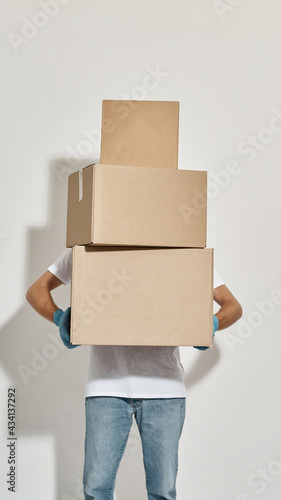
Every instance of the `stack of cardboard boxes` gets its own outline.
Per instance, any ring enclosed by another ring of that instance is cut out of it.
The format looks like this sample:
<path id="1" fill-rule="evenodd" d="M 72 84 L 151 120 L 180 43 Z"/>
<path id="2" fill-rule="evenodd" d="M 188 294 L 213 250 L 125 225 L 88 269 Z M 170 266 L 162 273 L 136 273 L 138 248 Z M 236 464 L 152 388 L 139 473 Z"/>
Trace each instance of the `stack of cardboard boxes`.
<path id="1" fill-rule="evenodd" d="M 213 249 L 206 248 L 207 182 L 207 171 L 178 170 L 178 145 L 179 103 L 172 101 L 116 101 L 104 100 L 102 109 L 101 163 L 90 165 L 68 177 L 67 247 L 73 247 L 71 299 L 71 327 L 70 340 L 72 344 L 167 346 L 212 346 L 213 321 Z"/>

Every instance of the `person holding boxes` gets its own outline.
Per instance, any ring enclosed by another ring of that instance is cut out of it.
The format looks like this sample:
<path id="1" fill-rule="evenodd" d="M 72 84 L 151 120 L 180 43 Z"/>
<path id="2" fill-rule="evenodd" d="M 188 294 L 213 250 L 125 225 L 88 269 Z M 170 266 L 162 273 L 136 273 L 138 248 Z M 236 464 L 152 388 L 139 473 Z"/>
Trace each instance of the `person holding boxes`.
<path id="1" fill-rule="evenodd" d="M 201 350 L 211 347 L 216 331 L 229 327 L 242 316 L 242 307 L 213 267 L 213 249 L 206 249 L 207 171 L 178 170 L 178 143 L 179 103 L 175 101 L 116 101 L 105 100 L 102 105 L 101 164 L 92 164 L 70 175 L 68 181 L 67 248 L 39 279 L 29 287 L 26 297 L 31 306 L 45 318 L 58 326 L 61 338 L 66 348 L 72 349 L 90 343 L 90 359 L 85 390 L 85 418 L 86 422 L 83 482 L 85 500 L 113 500 L 116 476 L 128 439 L 134 414 L 141 438 L 148 500 L 175 500 L 178 465 L 178 448 L 186 413 L 186 391 L 183 366 L 180 360 L 179 345 L 189 345 Z M 72 286 L 71 306 L 64 311 L 55 304 L 51 291 L 63 284 Z M 213 316 L 213 299 L 221 308 Z"/>
<path id="2" fill-rule="evenodd" d="M 179 346 L 132 346 L 92 345 L 85 391 L 85 417 L 86 421 L 84 466 L 83 481 L 85 500 L 106 500 L 113 497 L 117 471 L 127 443 L 134 414 L 141 438 L 147 490 L 150 499 L 176 500 L 176 482 L 178 467 L 178 446 L 185 418 L 186 398 L 186 388 L 184 382 L 184 369 L 180 361 Z M 54 302 L 51 292 L 60 285 L 70 285 L 71 279 L 72 248 L 65 250 L 40 278 L 31 285 L 27 292 L 27 300 L 36 311 L 48 320 L 58 325 L 61 338 L 67 348 L 78 347 L 70 343 L 69 338 L 71 315 L 70 308 L 63 312 Z M 242 314 L 242 307 L 214 268 L 213 298 L 220 307 L 213 320 L 213 332 L 227 328 L 238 320 Z"/>

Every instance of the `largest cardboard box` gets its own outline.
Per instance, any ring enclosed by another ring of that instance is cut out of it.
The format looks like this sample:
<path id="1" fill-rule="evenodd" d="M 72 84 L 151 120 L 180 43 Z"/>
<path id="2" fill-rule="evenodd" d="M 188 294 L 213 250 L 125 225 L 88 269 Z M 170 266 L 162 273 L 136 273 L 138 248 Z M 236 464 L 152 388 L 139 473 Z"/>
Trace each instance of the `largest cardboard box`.
<path id="1" fill-rule="evenodd" d="M 72 265 L 71 310 L 71 325 L 70 340 L 72 344 L 118 345 L 175 346 L 212 346 L 213 322 L 213 249 L 172 249 L 156 248 L 150 249 L 111 247 L 95 247 L 75 246 L 73 250 Z"/>
<path id="2" fill-rule="evenodd" d="M 71 247 L 75 245 L 126 245 L 172 247 L 193 247 L 204 248 L 206 244 L 206 222 L 207 202 L 206 197 L 207 171 L 162 169 L 155 168 L 131 167 L 116 165 L 93 164 L 83 169 L 80 176 L 79 171 L 69 175 L 68 182 L 67 237 L 66 246 Z"/>

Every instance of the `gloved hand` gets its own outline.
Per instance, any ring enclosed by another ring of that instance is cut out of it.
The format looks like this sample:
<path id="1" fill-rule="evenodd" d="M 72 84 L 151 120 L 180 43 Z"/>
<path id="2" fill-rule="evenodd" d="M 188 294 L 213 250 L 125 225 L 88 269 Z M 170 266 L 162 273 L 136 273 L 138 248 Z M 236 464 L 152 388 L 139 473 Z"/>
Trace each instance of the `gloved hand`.
<path id="1" fill-rule="evenodd" d="M 216 315 L 213 315 L 213 340 L 215 336 L 215 332 L 217 331 L 219 325 L 219 321 Z M 205 350 L 209 348 L 210 347 L 198 346 L 200 347 L 194 346 L 194 348 L 201 350 Z"/>
<path id="2" fill-rule="evenodd" d="M 63 309 L 58 309 L 54 312 L 53 319 L 54 323 L 59 327 L 60 336 L 65 346 L 70 349 L 78 346 L 80 345 L 74 345 L 70 343 L 70 325 L 71 307 L 69 307 L 64 311 L 61 310 Z"/>

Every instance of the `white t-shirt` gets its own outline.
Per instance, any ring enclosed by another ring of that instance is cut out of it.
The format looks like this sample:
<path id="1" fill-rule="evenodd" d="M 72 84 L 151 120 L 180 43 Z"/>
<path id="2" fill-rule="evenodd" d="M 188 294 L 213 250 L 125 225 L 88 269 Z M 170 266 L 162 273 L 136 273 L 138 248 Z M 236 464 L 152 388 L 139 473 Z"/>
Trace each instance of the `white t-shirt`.
<path id="1" fill-rule="evenodd" d="M 171 398 L 186 397 L 186 388 L 184 382 L 184 368 L 180 361 L 179 346 L 125 346 L 91 345 L 88 372 L 85 390 L 85 397 L 92 396 L 115 396 L 131 398 Z M 47 269 L 66 285 L 71 283 L 72 249 L 68 247 L 52 265 Z M 225 283 L 214 268 L 213 287 L 215 288 Z"/>

